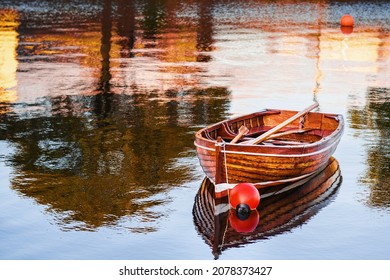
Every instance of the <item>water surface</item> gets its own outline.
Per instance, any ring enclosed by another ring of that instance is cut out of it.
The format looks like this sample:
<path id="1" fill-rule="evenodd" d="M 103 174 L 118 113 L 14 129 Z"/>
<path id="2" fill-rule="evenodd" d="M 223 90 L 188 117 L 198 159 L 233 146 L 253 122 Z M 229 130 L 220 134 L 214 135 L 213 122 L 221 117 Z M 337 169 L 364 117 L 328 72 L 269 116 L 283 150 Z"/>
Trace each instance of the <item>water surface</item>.
<path id="1" fill-rule="evenodd" d="M 195 133 L 199 128 L 235 115 L 253 112 L 265 108 L 303 109 L 314 101 L 319 101 L 320 111 L 344 114 L 347 129 L 334 156 L 337 161 L 337 172 L 310 185 L 316 192 L 261 202 L 258 230 L 251 235 L 228 231 L 239 240 L 236 246 L 226 246 L 217 257 L 221 259 L 386 259 L 390 257 L 389 233 L 390 227 L 389 142 L 390 50 L 390 4 L 385 1 L 368 2 L 358 1 L 171 1 L 0 1 L 0 259 L 212 259 L 216 256 L 205 232 L 199 229 L 206 223 L 193 212 L 199 205 L 199 194 L 204 176 L 197 159 L 193 143 Z M 354 29 L 340 29 L 339 20 L 344 13 L 352 13 L 356 23 Z M 285 212 L 273 208 L 285 204 Z M 276 215 L 276 223 L 266 213 Z"/>

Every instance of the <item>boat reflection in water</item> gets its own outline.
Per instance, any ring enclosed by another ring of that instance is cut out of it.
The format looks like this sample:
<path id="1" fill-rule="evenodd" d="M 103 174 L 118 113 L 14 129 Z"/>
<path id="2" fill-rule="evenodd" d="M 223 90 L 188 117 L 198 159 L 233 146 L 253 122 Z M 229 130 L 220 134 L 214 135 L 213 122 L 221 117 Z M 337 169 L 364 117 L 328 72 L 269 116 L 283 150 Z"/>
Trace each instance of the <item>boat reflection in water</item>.
<path id="1" fill-rule="evenodd" d="M 325 168 L 299 184 L 291 184 L 291 189 L 282 193 L 273 194 L 269 192 L 263 195 L 257 210 L 251 212 L 250 216 L 246 219 L 239 219 L 236 215 L 235 211 L 229 208 L 228 198 L 215 199 L 214 193 L 214 184 L 206 177 L 203 181 L 199 190 L 195 198 L 193 209 L 194 222 L 198 232 L 212 249 L 213 256 L 217 259 L 222 252 L 229 248 L 240 247 L 246 244 L 280 234 L 305 223 L 321 209 L 331 202 L 335 196 L 342 182 L 342 178 L 338 162 L 335 158 L 331 157 L 327 163 Z"/>

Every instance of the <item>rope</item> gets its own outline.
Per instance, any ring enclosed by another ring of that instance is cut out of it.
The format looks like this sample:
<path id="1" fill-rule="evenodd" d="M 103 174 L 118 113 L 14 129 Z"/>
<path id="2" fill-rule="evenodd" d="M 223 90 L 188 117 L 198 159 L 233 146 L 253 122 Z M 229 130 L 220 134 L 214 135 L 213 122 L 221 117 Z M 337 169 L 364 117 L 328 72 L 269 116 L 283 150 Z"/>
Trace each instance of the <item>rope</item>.
<path id="1" fill-rule="evenodd" d="M 299 129 L 303 129 L 304 127 L 305 120 L 306 118 L 306 114 L 302 116 L 301 115 L 299 122 Z"/>
<path id="2" fill-rule="evenodd" d="M 226 143 L 222 138 L 222 142 L 221 143 L 217 143 L 215 144 L 223 148 L 224 160 L 225 170 L 226 182 L 228 185 L 228 172 L 227 167 L 226 150 Z M 229 221 L 227 221 L 222 238 L 222 241 L 220 245 L 219 246 L 222 251 L 225 242 L 225 239 L 229 223 Z M 230 192 L 228 188 L 228 201 L 230 205 Z M 228 216 L 228 218 L 231 213 L 229 211 Z"/>
<path id="3" fill-rule="evenodd" d="M 217 141 L 216 145 L 223 148 L 224 160 L 225 172 L 226 180 L 227 185 L 228 183 L 228 173 L 227 166 L 226 151 L 225 146 L 226 148 L 226 142 L 222 139 L 223 142 L 219 143 Z"/>

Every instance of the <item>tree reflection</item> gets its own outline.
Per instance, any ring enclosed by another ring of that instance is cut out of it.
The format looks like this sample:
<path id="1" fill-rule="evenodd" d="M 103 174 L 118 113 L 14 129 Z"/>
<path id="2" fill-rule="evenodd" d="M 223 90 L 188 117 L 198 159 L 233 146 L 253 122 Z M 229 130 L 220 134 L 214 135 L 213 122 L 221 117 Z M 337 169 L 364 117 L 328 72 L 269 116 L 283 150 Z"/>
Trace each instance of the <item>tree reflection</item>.
<path id="1" fill-rule="evenodd" d="M 102 59 L 101 76 L 99 85 L 99 89 L 101 93 L 105 94 L 110 92 L 110 82 L 111 78 L 110 69 L 110 60 L 111 40 L 112 18 L 112 7 L 111 0 L 105 0 L 103 3 L 103 7 L 101 19 L 101 35 L 102 33 L 101 42 L 101 46 L 100 51 Z"/>
<path id="2" fill-rule="evenodd" d="M 118 17 L 117 32 L 120 37 L 119 43 L 121 46 L 121 53 L 124 57 L 126 54 L 130 57 L 133 57 L 132 50 L 134 47 L 136 38 L 135 37 L 136 28 L 136 24 L 135 20 L 136 12 L 133 1 L 123 0 L 118 0 L 118 7 L 117 11 Z"/>
<path id="3" fill-rule="evenodd" d="M 349 114 L 353 127 L 357 129 L 364 127 L 372 131 L 376 139 L 376 143 L 368 148 L 367 155 L 368 169 L 365 175 L 361 180 L 361 182 L 370 186 L 370 193 L 368 203 L 375 207 L 390 207 L 390 126 L 390 106 L 389 104 L 390 88 L 369 88 L 367 94 L 367 105 L 361 109 L 350 109 Z"/>
<path id="4" fill-rule="evenodd" d="M 143 38 L 151 40 L 153 42 L 155 42 L 158 34 L 160 34 L 165 24 L 165 18 L 166 14 L 165 7 L 165 1 L 159 0 L 147 0 L 143 7 L 143 19 L 141 22 L 141 28 L 143 31 Z M 151 45 L 147 47 L 153 47 L 153 43 Z"/>
<path id="5" fill-rule="evenodd" d="M 214 42 L 213 37 L 213 21 L 212 10 L 214 1 L 208 1 L 202 0 L 204 1 L 199 1 L 199 22 L 197 26 L 197 44 L 196 46 L 198 51 L 201 52 L 197 57 L 197 61 L 206 62 L 210 61 L 211 59 L 210 55 L 204 54 L 213 50 L 212 46 Z"/>
<path id="6" fill-rule="evenodd" d="M 151 208 L 168 202 L 164 194 L 172 188 L 178 186 L 191 179 L 192 166 L 177 166 L 177 159 L 186 156 L 185 152 L 193 149 L 193 132 L 190 127 L 202 118 L 196 114 L 202 114 L 208 119 L 222 119 L 226 114 L 229 92 L 221 88 L 211 88 L 204 90 L 194 90 L 183 93 L 191 98 L 186 101 L 172 103 L 173 101 L 161 102 L 149 98 L 149 93 L 134 95 L 110 95 L 111 110 L 105 111 L 95 110 L 96 99 L 100 96 L 66 96 L 44 99 L 41 104 L 35 104 L 37 111 L 31 111 L 25 116 L 12 113 L 1 116 L 1 140 L 6 140 L 16 147 L 16 152 L 9 160 L 15 170 L 11 187 L 22 194 L 35 199 L 38 203 L 46 205 L 57 215 L 59 225 L 65 230 L 70 229 L 93 230 L 103 225 L 115 225 L 122 216 L 135 217 L 143 217 L 146 225 L 143 229 L 141 224 L 131 230 L 140 231 L 152 231 L 156 229 L 149 225 L 163 214 L 155 212 Z M 204 110 L 194 110 L 202 102 Z M 26 104 L 24 110 L 28 111 L 30 107 Z M 210 98 L 205 100 L 204 93 Z"/>
<path id="7" fill-rule="evenodd" d="M 163 214 L 154 208 L 169 201 L 165 194 L 172 188 L 192 179 L 193 166 L 177 163 L 181 157 L 193 157 L 193 126 L 219 121 L 225 117 L 229 106 L 229 91 L 225 88 L 198 88 L 196 81 L 184 90 L 181 83 L 168 90 L 156 90 L 136 80 L 126 80 L 126 68 L 132 58 L 137 39 L 152 47 L 159 43 L 164 50 L 165 60 L 177 64 L 174 73 L 188 73 L 189 68 L 181 63 L 188 61 L 196 61 L 197 54 L 186 50 L 210 51 L 212 42 L 212 24 L 200 34 L 200 29 L 191 25 L 183 25 L 183 38 L 173 36 L 165 41 L 160 35 L 163 31 L 175 35 L 179 24 L 174 17 L 178 2 L 152 0 L 143 2 L 103 0 L 98 15 L 93 12 L 84 19 L 72 19 L 64 12 L 61 20 L 54 18 L 53 26 L 69 22 L 69 26 L 77 36 L 70 35 L 68 31 L 52 30 L 45 27 L 53 15 L 43 13 L 42 18 L 33 18 L 29 28 L 22 28 L 20 36 L 22 43 L 18 47 L 18 54 L 30 63 L 43 60 L 54 65 L 58 62 L 60 66 L 51 66 L 61 73 L 61 63 L 72 62 L 79 69 L 89 69 L 93 81 L 89 90 L 79 90 L 79 94 L 71 95 L 57 88 L 30 103 L 6 103 L 7 110 L 1 111 L 0 120 L 0 138 L 15 147 L 15 153 L 6 157 L 14 170 L 10 186 L 22 195 L 27 196 L 48 207 L 63 230 L 95 230 L 102 225 L 117 226 L 123 216 L 141 221 L 129 229 L 137 232 L 156 231 L 155 223 Z M 210 22 L 210 12 L 205 1 L 202 5 L 200 18 Z M 27 25 L 23 13 L 20 21 L 21 27 Z M 185 46 L 183 53 L 174 52 L 179 46 Z M 53 78 L 48 74 L 38 84 Z M 126 88 L 125 94 L 118 94 L 120 88 Z M 69 85 L 73 92 L 77 92 L 77 87 Z M 121 58 L 119 71 L 117 60 Z M 196 40 L 196 29 L 200 36 Z"/>

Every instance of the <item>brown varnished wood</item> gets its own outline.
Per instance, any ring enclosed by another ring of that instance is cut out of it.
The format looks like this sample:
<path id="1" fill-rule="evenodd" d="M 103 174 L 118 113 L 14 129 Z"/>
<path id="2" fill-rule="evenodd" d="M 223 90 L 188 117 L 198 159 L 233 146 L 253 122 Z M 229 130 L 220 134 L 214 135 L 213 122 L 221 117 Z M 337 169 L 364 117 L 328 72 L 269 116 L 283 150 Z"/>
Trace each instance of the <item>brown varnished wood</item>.
<path id="1" fill-rule="evenodd" d="M 270 130 L 274 126 L 295 115 L 296 111 L 268 109 L 260 112 L 238 117 L 211 125 L 197 132 L 195 136 L 195 141 L 197 153 L 202 168 L 207 176 L 216 183 L 222 183 L 227 181 L 231 183 L 248 182 L 256 183 L 266 181 L 275 181 L 302 176 L 318 170 L 331 156 L 335 151 L 344 129 L 344 121 L 341 115 L 310 112 L 305 115 L 302 129 L 298 130 L 300 125 L 299 120 L 294 121 L 279 131 L 279 135 L 273 135 L 272 140 L 258 145 L 247 145 L 240 143 L 228 143 L 238 135 L 241 126 L 245 126 L 249 131 L 240 141 L 246 141 L 256 137 Z M 220 146 L 216 146 L 218 136 L 224 144 L 223 152 Z M 226 179 L 226 168 L 228 176 Z"/>

